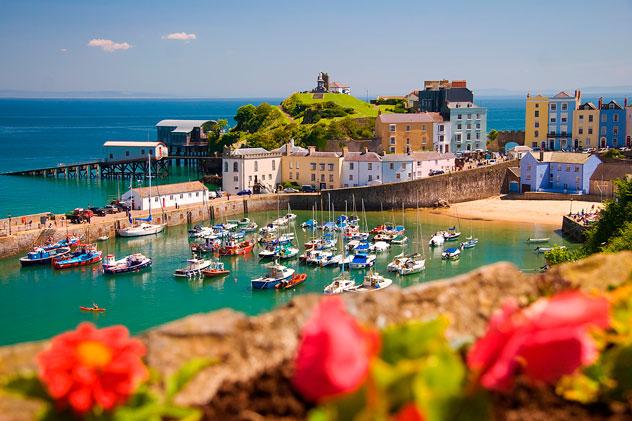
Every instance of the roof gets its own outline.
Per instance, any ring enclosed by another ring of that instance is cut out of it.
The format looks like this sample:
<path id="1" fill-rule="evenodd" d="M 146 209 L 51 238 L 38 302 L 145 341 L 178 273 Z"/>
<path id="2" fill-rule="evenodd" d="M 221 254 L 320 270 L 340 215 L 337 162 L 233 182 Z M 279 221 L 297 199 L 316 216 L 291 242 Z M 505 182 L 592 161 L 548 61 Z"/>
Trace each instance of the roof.
<path id="1" fill-rule="evenodd" d="M 294 155 L 298 155 L 301 154 L 306 155 L 308 152 L 308 150 L 299 146 L 294 145 L 293 140 L 288 143 L 291 145 L 290 150 L 290 154 Z M 279 153 L 286 154 L 288 148 L 288 144 L 286 143 L 280 147 L 272 150 L 271 152 L 275 152 Z"/>
<path id="2" fill-rule="evenodd" d="M 193 181 L 191 182 L 186 182 L 163 185 L 153 186 L 151 188 L 151 192 L 152 196 L 167 195 L 185 193 L 209 190 L 205 185 L 198 181 Z M 143 187 L 143 188 L 132 189 L 143 198 L 149 196 L 149 187 Z"/>
<path id="3" fill-rule="evenodd" d="M 481 108 L 480 106 L 475 104 L 475 103 L 467 101 L 468 102 L 448 102 L 446 106 L 450 109 L 462 109 L 477 108 Z"/>
<path id="4" fill-rule="evenodd" d="M 172 132 L 177 133 L 190 133 L 193 129 L 197 127 L 201 127 L 204 123 L 215 121 L 213 120 L 179 120 L 165 119 L 167 120 L 162 120 L 156 124 L 156 127 L 174 127 L 174 131 L 173 129 Z"/>
<path id="5" fill-rule="evenodd" d="M 382 159 L 377 153 L 373 152 L 347 152 L 344 156 L 344 161 L 363 162 L 380 162 Z"/>
<path id="6" fill-rule="evenodd" d="M 539 160 L 540 153 L 544 156 L 542 162 L 562 163 L 577 164 L 584 164 L 592 155 L 582 153 L 562 152 L 541 152 L 537 153 L 531 152 L 530 154 L 537 160 Z"/>
<path id="7" fill-rule="evenodd" d="M 528 146 L 522 145 L 518 145 L 513 148 L 512 151 L 517 152 L 527 152 L 532 151 L 532 148 Z"/>
<path id="8" fill-rule="evenodd" d="M 102 145 L 105 147 L 146 147 L 148 148 L 160 146 L 167 146 L 163 142 L 153 141 L 154 142 L 142 141 L 107 141 Z"/>
<path id="9" fill-rule="evenodd" d="M 572 99 L 574 98 L 564 91 L 560 91 L 559 93 L 552 97 L 552 98 L 557 99 Z"/>
<path id="10" fill-rule="evenodd" d="M 407 154 L 387 154 L 383 156 L 382 157 L 382 161 L 385 162 L 411 162 L 413 161 L 413 157 L 411 155 Z"/>
<path id="11" fill-rule="evenodd" d="M 390 124 L 403 123 L 423 123 L 442 122 L 443 118 L 440 113 L 432 112 L 426 112 L 422 113 L 416 113 L 412 114 L 398 113 L 382 114 L 378 117 L 381 122 Z"/>
<path id="12" fill-rule="evenodd" d="M 580 110 L 597 110 L 597 107 L 591 102 L 586 102 L 579 107 Z"/>
<path id="13" fill-rule="evenodd" d="M 603 163 L 599 164 L 594 172 L 590 178 L 590 180 L 606 180 L 610 181 L 616 179 L 623 179 L 628 175 L 632 175 L 632 161 L 626 161 L 622 162 L 611 162 Z"/>
<path id="14" fill-rule="evenodd" d="M 345 85 L 339 82 L 337 82 L 333 81 L 335 82 L 330 82 L 329 87 L 332 88 L 349 88 L 349 86 L 347 85 Z"/>
<path id="15" fill-rule="evenodd" d="M 263 148 L 239 148 L 241 149 L 237 149 L 231 150 L 230 155 L 233 156 L 241 156 L 259 154 L 266 154 L 270 153 L 269 151 Z"/>
<path id="16" fill-rule="evenodd" d="M 309 151 L 308 155 L 306 156 L 321 157 L 333 157 L 338 158 L 342 155 L 336 152 L 321 151 L 317 151 L 313 150 L 315 151 Z"/>
<path id="17" fill-rule="evenodd" d="M 518 167 L 508 167 L 508 169 L 512 174 L 518 178 L 520 178 L 520 168 Z"/>
<path id="18" fill-rule="evenodd" d="M 455 159 L 455 155 L 452 153 L 441 153 L 433 151 L 417 151 L 412 153 L 412 157 L 417 161 L 445 160 L 448 159 Z"/>
<path id="19" fill-rule="evenodd" d="M 623 110 L 623 107 L 614 100 L 611 100 L 611 101 L 607 103 L 603 103 L 601 109 L 604 110 L 612 109 Z M 611 105 L 615 106 L 613 107 L 615 108 L 610 108 Z"/>

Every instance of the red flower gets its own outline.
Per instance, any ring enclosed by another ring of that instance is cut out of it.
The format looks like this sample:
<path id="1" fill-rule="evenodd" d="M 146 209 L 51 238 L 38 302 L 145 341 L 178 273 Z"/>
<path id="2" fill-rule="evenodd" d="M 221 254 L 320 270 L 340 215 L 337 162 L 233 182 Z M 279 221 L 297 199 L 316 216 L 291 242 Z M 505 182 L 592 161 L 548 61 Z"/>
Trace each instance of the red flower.
<path id="1" fill-rule="evenodd" d="M 408 403 L 403 407 L 399 410 L 395 416 L 394 421 L 424 421 L 425 418 L 418 408 L 414 403 Z"/>
<path id="2" fill-rule="evenodd" d="M 588 331 L 591 327 L 607 328 L 609 324 L 609 303 L 605 298 L 590 296 L 581 292 L 571 291 L 561 293 L 549 299 L 540 299 L 524 310 L 520 310 L 514 301 L 509 301 L 491 319 L 485 336 L 475 343 L 468 355 L 468 367 L 479 374 L 481 384 L 486 388 L 500 391 L 509 389 L 513 383 L 513 377 L 520 367 L 528 378 L 549 383 L 555 382 L 563 375 L 570 374 L 580 367 L 592 363 L 597 357 L 597 351 Z"/>
<path id="3" fill-rule="evenodd" d="M 63 405 L 70 405 L 77 413 L 86 413 L 97 405 L 107 410 L 125 402 L 134 391 L 140 382 L 146 378 L 147 371 L 142 361 L 146 349 L 140 341 L 130 338 L 127 329 L 121 325 L 97 330 L 91 323 L 81 323 L 76 330 L 61 334 L 52 339 L 50 347 L 38 355 L 40 371 L 39 376 L 46 387 L 50 396 Z"/>
<path id="4" fill-rule="evenodd" d="M 370 360 L 379 352 L 379 338 L 376 332 L 363 329 L 356 320 L 346 312 L 343 301 L 338 297 L 328 297 L 321 300 L 315 311 L 303 328 L 295 364 L 293 383 L 298 390 L 309 400 L 320 402 L 339 395 L 356 391 L 363 383 L 368 375 Z"/>

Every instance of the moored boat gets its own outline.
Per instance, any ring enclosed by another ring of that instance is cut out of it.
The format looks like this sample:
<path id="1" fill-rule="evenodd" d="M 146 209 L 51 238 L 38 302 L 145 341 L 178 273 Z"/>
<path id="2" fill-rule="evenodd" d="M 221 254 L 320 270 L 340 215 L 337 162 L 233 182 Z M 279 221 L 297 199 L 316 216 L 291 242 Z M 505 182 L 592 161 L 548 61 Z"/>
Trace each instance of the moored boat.
<path id="1" fill-rule="evenodd" d="M 328 295 L 341 294 L 352 290 L 356 288 L 356 284 L 349 276 L 348 272 L 344 272 L 335 278 L 334 278 L 332 282 L 324 288 L 324 294 Z"/>
<path id="2" fill-rule="evenodd" d="M 64 269 L 74 267 L 90 265 L 102 261 L 102 252 L 98 250 L 92 245 L 83 245 L 73 252 L 64 255 L 53 259 L 52 264 L 55 269 Z"/>
<path id="3" fill-rule="evenodd" d="M 464 242 L 461 243 L 462 248 L 468 249 L 473 248 L 478 244 L 478 239 L 472 238 L 473 239 L 469 239 Z"/>
<path id="4" fill-rule="evenodd" d="M 116 274 L 140 271 L 141 270 L 150 267 L 152 263 L 152 259 L 140 253 L 135 253 L 118 260 L 116 260 L 114 255 L 107 255 L 103 265 L 104 273 L 109 274 Z"/>
<path id="5" fill-rule="evenodd" d="M 456 231 L 456 227 L 451 227 L 447 229 L 449 230 L 443 233 L 443 235 L 446 241 L 455 241 L 460 237 L 461 233 L 462 232 Z"/>
<path id="6" fill-rule="evenodd" d="M 551 237 L 544 237 L 540 238 L 529 238 L 527 239 L 527 243 L 545 243 L 549 242 L 550 238 Z"/>
<path id="7" fill-rule="evenodd" d="M 213 261 L 207 269 L 202 270 L 202 275 L 205 277 L 218 277 L 228 275 L 230 272 L 225 266 L 223 262 Z"/>
<path id="8" fill-rule="evenodd" d="M 249 253 L 253 251 L 254 246 L 254 242 L 249 240 L 238 242 L 230 240 L 224 246 L 220 247 L 218 252 L 220 256 L 244 255 Z"/>
<path id="9" fill-rule="evenodd" d="M 279 283 L 284 280 L 291 278 L 295 272 L 295 270 L 278 264 L 279 263 L 275 262 L 269 266 L 269 270 L 263 275 L 257 278 L 251 280 L 251 287 L 254 289 L 270 289 L 275 287 Z"/>
<path id="10" fill-rule="evenodd" d="M 64 247 L 73 247 L 79 244 L 79 238 L 73 236 L 71 237 L 67 237 L 63 239 L 53 243 L 51 238 L 48 243 L 38 247 L 47 251 Z"/>
<path id="11" fill-rule="evenodd" d="M 206 269 L 211 266 L 212 260 L 200 259 L 194 256 L 193 258 L 187 260 L 188 265 L 182 268 L 177 269 L 174 273 L 174 276 L 179 277 L 187 277 L 202 276 L 202 271 Z"/>
<path id="12" fill-rule="evenodd" d="M 461 251 L 461 247 L 451 247 L 442 252 L 442 259 L 445 260 L 456 260 L 460 258 Z"/>
<path id="13" fill-rule="evenodd" d="M 275 285 L 276 290 L 277 289 L 290 289 L 295 287 L 305 282 L 307 278 L 307 274 L 299 274 L 295 273 L 290 279 L 281 281 L 281 282 Z"/>
<path id="14" fill-rule="evenodd" d="M 384 289 L 392 285 L 392 280 L 384 277 L 377 272 L 370 270 L 368 274 L 364 278 L 362 284 L 351 290 L 353 292 L 370 292 Z"/>
<path id="15" fill-rule="evenodd" d="M 374 265 L 376 258 L 376 256 L 372 254 L 359 253 L 354 255 L 349 265 L 350 269 L 362 269 L 370 267 Z"/>
<path id="16" fill-rule="evenodd" d="M 442 232 L 438 232 L 433 235 L 429 241 L 429 246 L 432 247 L 436 247 L 441 246 L 444 244 L 445 240 L 444 233 Z"/>
<path id="17" fill-rule="evenodd" d="M 27 255 L 19 259 L 21 265 L 24 266 L 42 265 L 49 264 L 54 258 L 63 256 L 67 255 L 71 251 L 70 247 L 60 247 L 55 249 L 47 250 L 41 247 L 38 247 L 33 250 L 27 253 Z"/>

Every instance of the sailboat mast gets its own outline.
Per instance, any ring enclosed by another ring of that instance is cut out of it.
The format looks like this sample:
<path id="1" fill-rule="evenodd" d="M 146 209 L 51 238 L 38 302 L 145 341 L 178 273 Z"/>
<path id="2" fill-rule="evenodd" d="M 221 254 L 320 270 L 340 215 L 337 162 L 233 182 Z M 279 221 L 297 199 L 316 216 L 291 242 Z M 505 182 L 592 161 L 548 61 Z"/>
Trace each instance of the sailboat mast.
<path id="1" fill-rule="evenodd" d="M 151 217 L 151 203 L 152 199 L 151 190 L 151 161 L 150 154 L 148 154 L 148 168 L 149 188 L 149 217 Z"/>

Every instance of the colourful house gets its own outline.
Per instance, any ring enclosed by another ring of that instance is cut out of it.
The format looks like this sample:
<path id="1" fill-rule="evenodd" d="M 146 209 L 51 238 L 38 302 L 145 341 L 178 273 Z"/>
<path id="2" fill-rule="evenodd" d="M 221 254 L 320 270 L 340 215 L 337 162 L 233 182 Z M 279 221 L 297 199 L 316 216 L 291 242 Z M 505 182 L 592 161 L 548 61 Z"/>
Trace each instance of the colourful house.
<path id="1" fill-rule="evenodd" d="M 572 136 L 573 115 L 579 104 L 580 100 L 580 91 L 576 89 L 574 97 L 562 91 L 549 99 L 548 110 L 548 134 L 547 132 L 548 146 L 544 149 L 558 151 L 560 150 L 569 151 L 573 149 Z"/>
<path id="2" fill-rule="evenodd" d="M 521 192 L 551 192 L 575 194 L 588 194 L 590 189 L 590 179 L 597 167 L 602 162 L 597 155 L 591 155 L 582 153 L 550 152 L 540 151 L 525 154 L 520 161 L 520 180 Z"/>
<path id="3" fill-rule="evenodd" d="M 311 185 L 319 189 L 332 189 L 341 187 L 341 182 L 343 155 L 335 152 L 326 152 L 316 151 L 316 147 L 310 146 L 307 150 L 294 146 L 292 141 L 282 148 L 277 149 L 281 154 L 281 178 L 282 182 L 293 182 L 303 185 Z"/>
<path id="4" fill-rule="evenodd" d="M 548 122 L 548 107 L 549 101 L 548 97 L 540 95 L 532 96 L 527 93 L 525 120 L 525 145 L 534 148 L 539 147 L 546 150 L 547 144 Z"/>
<path id="5" fill-rule="evenodd" d="M 387 153 L 406 153 L 412 151 L 424 150 L 428 151 L 433 150 L 433 124 L 444 121 L 439 113 L 435 112 L 422 112 L 424 113 L 406 114 L 395 113 L 387 114 L 381 114 L 376 118 L 375 127 L 376 135 L 381 144 L 383 151 Z"/>
<path id="6" fill-rule="evenodd" d="M 606 104 L 600 98 L 599 103 L 600 116 L 599 121 L 599 147 L 603 148 L 607 147 L 612 148 L 617 148 L 625 145 L 626 127 L 626 110 L 614 100 L 611 101 Z"/>
<path id="7" fill-rule="evenodd" d="M 598 147 L 599 129 L 599 110 L 592 102 L 586 102 L 578 107 L 578 108 L 573 115 L 573 129 L 572 133 L 574 149 L 593 148 Z"/>
<path id="8" fill-rule="evenodd" d="M 487 133 L 486 129 L 487 117 L 487 109 L 479 106 L 471 102 L 451 102 L 447 104 L 450 113 L 450 130 L 451 134 L 450 151 L 454 153 L 459 152 L 482 151 L 486 150 Z"/>
<path id="9" fill-rule="evenodd" d="M 626 111 L 626 146 L 628 147 L 632 147 L 632 105 L 628 105 L 625 107 Z M 626 105 L 627 103 L 627 98 L 626 100 Z"/>

